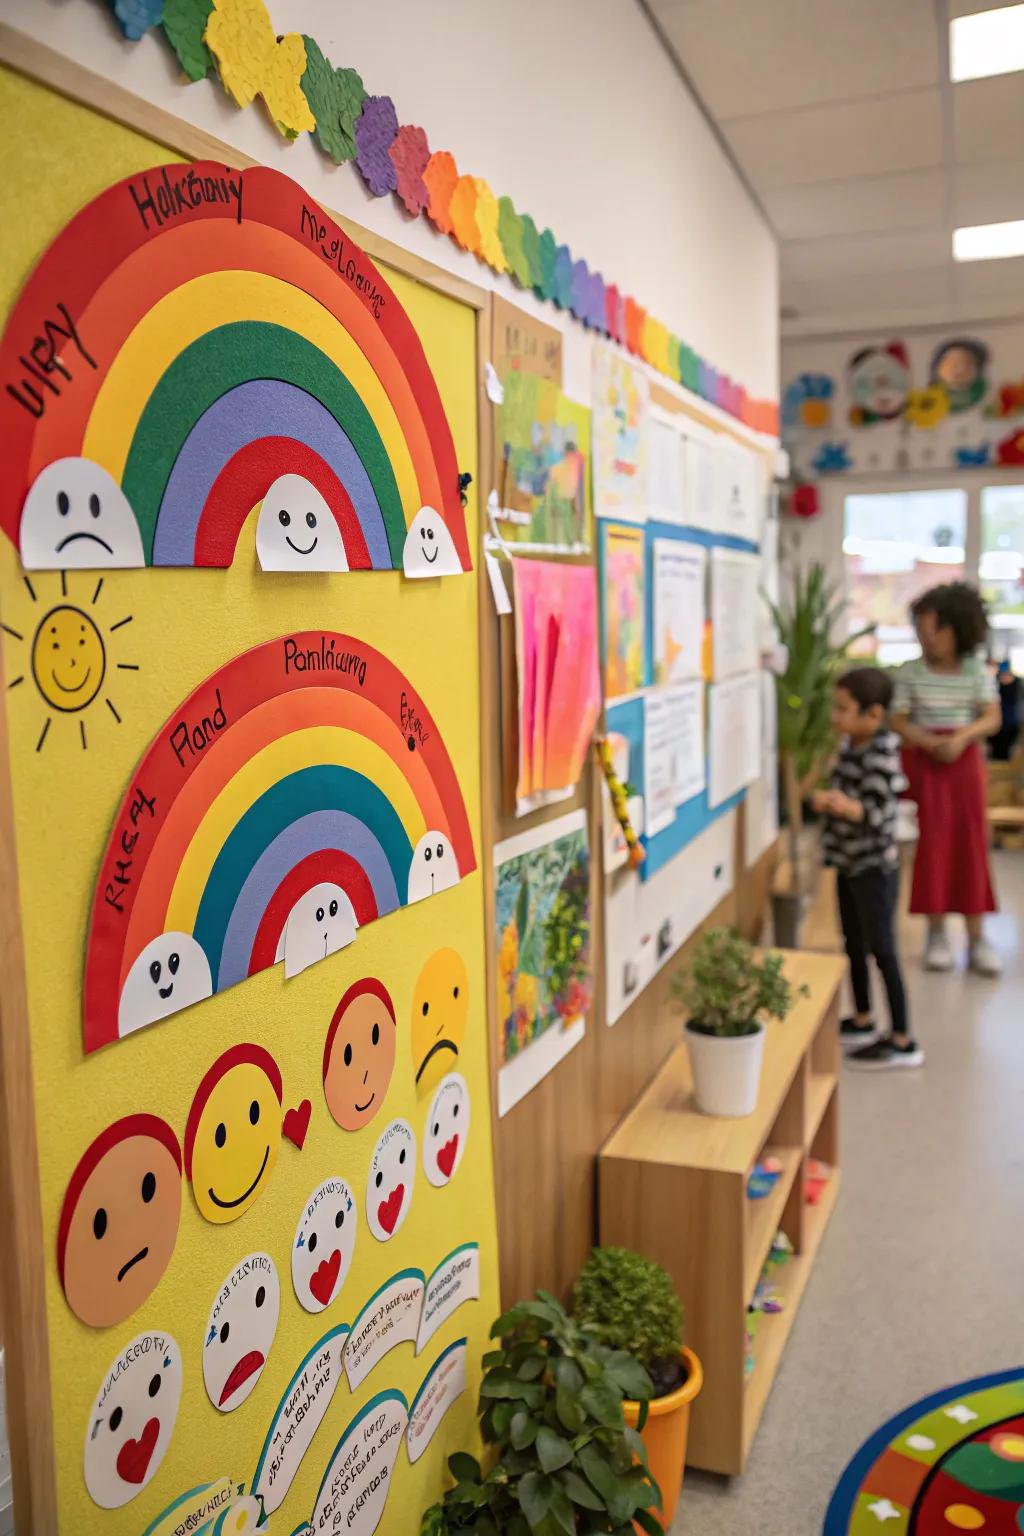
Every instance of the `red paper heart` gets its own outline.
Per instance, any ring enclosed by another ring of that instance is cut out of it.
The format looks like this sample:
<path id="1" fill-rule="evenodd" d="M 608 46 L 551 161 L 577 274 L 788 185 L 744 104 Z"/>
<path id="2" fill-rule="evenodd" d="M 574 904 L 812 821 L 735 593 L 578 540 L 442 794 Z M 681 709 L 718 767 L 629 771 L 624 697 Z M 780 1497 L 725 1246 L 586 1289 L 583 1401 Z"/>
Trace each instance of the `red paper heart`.
<path id="1" fill-rule="evenodd" d="M 401 1209 L 405 1194 L 404 1183 L 399 1183 L 387 1199 L 378 1205 L 378 1220 L 381 1228 L 391 1235 L 394 1231 Z"/>
<path id="2" fill-rule="evenodd" d="M 117 1455 L 116 1464 L 117 1473 L 122 1480 L 133 1485 L 143 1484 L 159 1436 L 160 1424 L 156 1416 L 147 1422 L 139 1438 L 126 1440 Z"/>
<path id="3" fill-rule="evenodd" d="M 336 1248 L 329 1259 L 322 1261 L 310 1279 L 309 1285 L 312 1296 L 325 1307 L 331 1299 L 340 1269 L 341 1261 L 341 1253 Z"/>
<path id="4" fill-rule="evenodd" d="M 444 1146 L 439 1149 L 436 1156 L 437 1166 L 445 1178 L 450 1178 L 452 1173 L 458 1151 L 459 1141 L 458 1134 L 454 1134 Z"/>
<path id="5" fill-rule="evenodd" d="M 282 1125 L 282 1134 L 301 1150 L 304 1144 L 311 1116 L 311 1102 L 305 1098 L 297 1108 L 286 1110 Z"/>

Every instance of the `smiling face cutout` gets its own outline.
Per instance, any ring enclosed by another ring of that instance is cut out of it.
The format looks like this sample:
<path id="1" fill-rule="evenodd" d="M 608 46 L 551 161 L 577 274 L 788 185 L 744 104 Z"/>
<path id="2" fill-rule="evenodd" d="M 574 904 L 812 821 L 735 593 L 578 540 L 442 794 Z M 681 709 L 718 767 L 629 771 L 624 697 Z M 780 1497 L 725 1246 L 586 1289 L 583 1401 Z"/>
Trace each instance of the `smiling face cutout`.
<path id="1" fill-rule="evenodd" d="M 209 1316 L 203 1346 L 203 1378 L 210 1401 L 222 1412 L 230 1412 L 246 1400 L 255 1387 L 263 1371 L 276 1333 L 280 1307 L 280 1285 L 274 1261 L 266 1253 L 253 1253 L 242 1260 L 226 1278 L 220 1287 Z"/>
<path id="2" fill-rule="evenodd" d="M 456 951 L 445 947 L 434 952 L 424 964 L 414 989 L 410 1030 L 413 1062 L 418 1095 L 422 1097 L 439 1083 L 440 1079 L 457 1065 L 464 1039 L 468 1007 L 468 977 L 465 963 Z"/>
<path id="3" fill-rule="evenodd" d="M 266 1186 L 276 1160 L 282 1132 L 281 1082 L 279 1069 L 270 1054 L 255 1045 L 247 1044 L 229 1048 L 209 1070 L 198 1089 L 188 1117 L 185 1141 L 185 1167 L 199 1211 L 209 1221 L 219 1225 L 236 1219 L 249 1209 Z"/>
<path id="4" fill-rule="evenodd" d="M 286 977 L 290 978 L 328 955 L 336 952 L 355 940 L 358 925 L 351 902 L 342 889 L 335 884 L 324 882 L 313 887 L 302 896 L 289 913 L 278 948 L 277 959 L 284 958 Z"/>
<path id="5" fill-rule="evenodd" d="M 374 1151 L 366 1186 L 366 1216 L 370 1232 L 380 1241 L 388 1241 L 398 1230 L 404 1221 L 411 1205 L 416 1171 L 416 1138 L 411 1126 L 404 1120 L 396 1119 L 385 1128 Z"/>
<path id="6" fill-rule="evenodd" d="M 461 1164 L 469 1131 L 470 1103 L 467 1084 L 459 1073 L 451 1073 L 440 1082 L 432 1100 L 425 1123 L 422 1145 L 422 1156 L 424 1172 L 430 1184 L 441 1188 L 450 1181 Z"/>
<path id="7" fill-rule="evenodd" d="M 128 1318 L 151 1294 L 169 1264 L 176 1242 L 181 1210 L 181 1156 L 176 1137 L 167 1124 L 154 1116 L 139 1114 L 122 1119 L 102 1132 L 79 1161 L 67 1188 L 58 1229 L 58 1266 L 68 1304 L 81 1321 L 92 1327 L 112 1327 Z"/>
<path id="8" fill-rule="evenodd" d="M 84 1478 L 90 1496 L 100 1508 L 113 1509 L 125 1505 L 143 1489 L 157 1472 L 169 1445 L 175 1427 L 182 1387 L 182 1360 L 177 1344 L 168 1334 L 153 1332 L 137 1336 L 107 1368 L 86 1426 L 84 1452 Z"/>
<path id="9" fill-rule="evenodd" d="M 33 676 L 41 696 L 54 708 L 64 713 L 73 713 L 85 708 L 97 696 L 106 674 L 106 652 L 101 634 L 95 623 L 87 614 L 71 605 L 62 604 L 53 608 L 40 622 L 33 639 L 31 658 Z"/>
<path id="10" fill-rule="evenodd" d="M 462 566 L 449 529 L 437 511 L 425 505 L 419 510 L 409 527 L 403 548 L 403 566 L 405 577 L 420 578 L 462 573 Z"/>
<path id="11" fill-rule="evenodd" d="M 212 995 L 212 983 L 209 963 L 203 950 L 192 936 L 182 932 L 168 932 L 150 941 L 134 962 L 125 979 L 118 1007 L 118 1032 L 121 1037 L 190 1006 Z"/>
<path id="12" fill-rule="evenodd" d="M 263 500 L 256 527 L 256 550 L 263 571 L 347 571 L 349 567 L 338 523 L 323 496 L 310 482 L 295 474 L 285 474 L 273 482 Z"/>
<path id="13" fill-rule="evenodd" d="M 337 1298 L 351 1267 L 357 1232 L 357 1210 L 349 1184 L 341 1177 L 330 1177 L 311 1193 L 300 1217 L 292 1250 L 292 1278 L 296 1295 L 303 1308 L 312 1313 L 323 1311 Z"/>
<path id="14" fill-rule="evenodd" d="M 446 834 L 429 830 L 418 841 L 413 853 L 408 876 L 408 904 L 424 899 L 439 891 L 453 887 L 459 882 L 460 874 L 452 845 Z"/>
<path id="15" fill-rule="evenodd" d="M 19 534 L 20 555 L 25 569 L 105 569 L 141 567 L 146 563 L 138 524 L 123 491 L 106 470 L 86 459 L 70 457 L 54 461 L 43 469 L 28 492 L 23 508 Z"/>
<path id="16" fill-rule="evenodd" d="M 396 1042 L 396 1026 L 394 1005 L 385 987 L 373 977 L 357 982 L 344 994 L 333 1016 L 326 1040 L 323 1065 L 324 1093 L 330 1113 L 341 1129 L 356 1131 L 369 1123 L 383 1104 L 393 1071 Z"/>

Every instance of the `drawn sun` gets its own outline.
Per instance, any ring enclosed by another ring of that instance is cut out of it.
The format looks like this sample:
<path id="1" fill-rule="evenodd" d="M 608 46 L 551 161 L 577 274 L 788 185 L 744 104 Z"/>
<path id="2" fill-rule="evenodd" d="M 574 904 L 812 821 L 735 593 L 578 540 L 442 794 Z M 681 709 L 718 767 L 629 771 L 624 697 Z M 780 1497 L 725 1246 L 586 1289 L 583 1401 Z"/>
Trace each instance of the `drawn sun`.
<path id="1" fill-rule="evenodd" d="M 27 611 L 28 623 L 22 629 L 0 622 L 0 628 L 17 643 L 27 646 L 24 669 L 10 679 L 8 692 L 32 681 L 46 709 L 35 751 L 41 751 L 55 717 L 76 717 L 82 749 L 88 748 L 87 713 L 100 699 L 118 726 L 123 719 L 110 693 L 110 672 L 115 671 L 138 672 L 138 664 L 114 659 L 114 634 L 132 622 L 132 614 L 108 624 L 99 610 L 105 578 L 95 580 L 91 572 L 85 578 L 85 593 L 69 594 L 67 572 L 61 572 L 59 601 L 55 592 L 50 602 L 26 574 L 22 577 L 29 600 L 35 607 Z"/>

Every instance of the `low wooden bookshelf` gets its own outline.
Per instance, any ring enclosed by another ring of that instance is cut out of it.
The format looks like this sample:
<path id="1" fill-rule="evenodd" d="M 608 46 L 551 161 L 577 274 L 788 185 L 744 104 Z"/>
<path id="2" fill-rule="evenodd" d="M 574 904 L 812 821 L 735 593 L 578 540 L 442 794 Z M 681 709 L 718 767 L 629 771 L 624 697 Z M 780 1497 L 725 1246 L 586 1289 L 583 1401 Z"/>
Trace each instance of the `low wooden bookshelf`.
<path id="1" fill-rule="evenodd" d="M 692 1408 L 687 1464 L 726 1474 L 741 1474 L 826 1225 L 838 1196 L 838 993 L 846 962 L 833 955 L 786 951 L 785 970 L 792 983 L 810 988 L 785 1021 L 768 1024 L 759 1102 L 754 1115 L 736 1120 L 704 1116 L 695 1110 L 686 1045 L 679 1046 L 601 1150 L 599 1183 L 601 1243 L 628 1246 L 659 1261 L 671 1273 L 686 1310 L 686 1340 L 704 1363 L 704 1389 Z M 784 1303 L 782 1312 L 761 1316 L 752 1353 L 753 1369 L 745 1370 L 746 1313 L 775 1236 L 780 1227 L 793 1242 L 794 1256 L 772 1271 L 771 1281 Z M 755 1164 L 770 1155 L 778 1156 L 783 1169 L 770 1194 L 756 1201 L 747 1196 L 747 1182 Z M 807 1203 L 804 1179 L 809 1158 L 828 1163 L 833 1171 L 817 1204 Z"/>

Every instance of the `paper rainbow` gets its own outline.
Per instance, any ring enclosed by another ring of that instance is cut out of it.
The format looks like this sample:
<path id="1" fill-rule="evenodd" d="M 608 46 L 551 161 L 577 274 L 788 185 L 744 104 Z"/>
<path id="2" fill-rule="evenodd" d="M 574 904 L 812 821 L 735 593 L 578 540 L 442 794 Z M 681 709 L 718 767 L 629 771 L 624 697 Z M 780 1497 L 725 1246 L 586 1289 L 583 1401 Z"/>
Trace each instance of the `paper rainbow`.
<path id="1" fill-rule="evenodd" d="M 361 926 L 431 892 L 410 887 L 424 842 L 453 854 L 459 879 L 476 867 L 467 811 L 448 752 L 426 706 L 399 670 L 379 652 L 344 634 L 319 630 L 273 639 L 235 658 L 201 684 L 164 725 L 139 763 L 115 820 L 97 880 L 86 950 L 83 998 L 83 1045 L 86 1053 L 274 964 L 289 915 L 305 894 L 326 881 L 344 892 Z M 182 963 L 154 977 L 180 989 L 153 1013 L 119 1028 L 119 1009 L 129 975 L 151 970 L 150 954 L 165 963 L 172 948 Z M 196 955 L 208 981 L 189 994 L 188 952 Z"/>
<path id="2" fill-rule="evenodd" d="M 123 491 L 138 526 L 146 565 L 223 566 L 232 563 L 241 529 L 275 478 L 298 473 L 316 485 L 338 523 L 350 569 L 401 569 L 406 530 L 424 505 L 437 510 L 449 530 L 463 571 L 471 566 L 455 450 L 440 396 L 415 327 L 369 257 L 289 177 L 263 167 L 240 171 L 201 162 L 159 166 L 110 187 L 74 216 L 42 257 L 13 308 L 0 345 L 0 431 L 7 469 L 0 488 L 0 526 L 19 544 L 24 501 L 41 470 L 63 458 L 83 458 L 106 472 Z"/>

